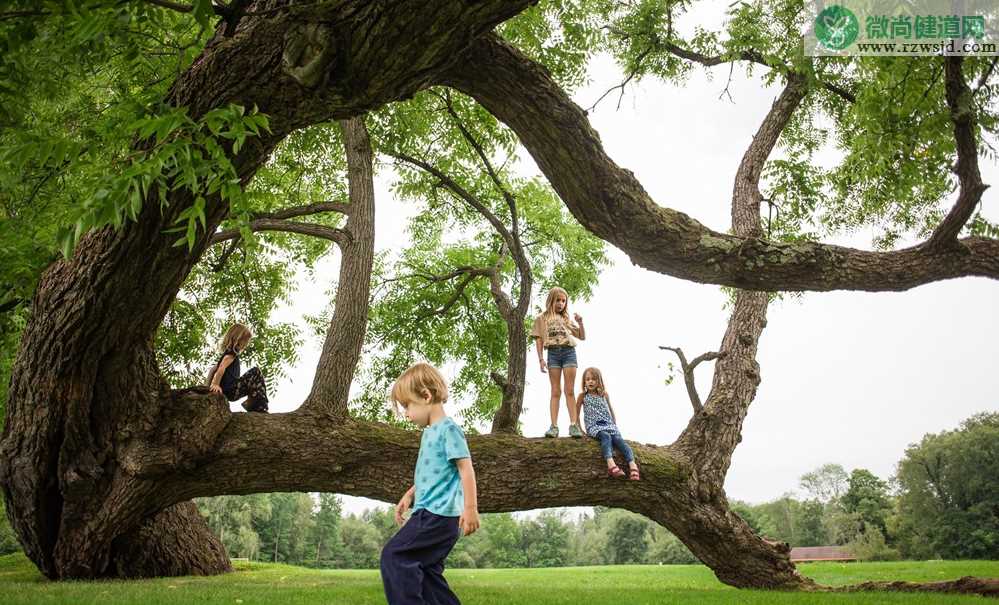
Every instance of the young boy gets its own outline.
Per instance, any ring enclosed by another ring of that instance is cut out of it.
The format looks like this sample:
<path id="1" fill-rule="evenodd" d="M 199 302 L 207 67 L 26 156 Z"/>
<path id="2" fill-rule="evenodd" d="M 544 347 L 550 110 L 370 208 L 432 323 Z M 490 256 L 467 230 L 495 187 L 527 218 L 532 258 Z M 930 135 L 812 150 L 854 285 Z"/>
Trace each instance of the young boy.
<path id="1" fill-rule="evenodd" d="M 466 441 L 460 427 L 445 414 L 443 407 L 448 398 L 446 382 L 438 370 L 427 363 L 417 363 L 405 371 L 392 387 L 391 397 L 397 410 L 401 404 L 408 419 L 424 428 L 415 473 L 415 483 L 403 496 L 395 508 L 395 521 L 402 527 L 387 543 L 381 554 L 381 571 L 385 593 L 390 605 L 434 603 L 445 605 L 461 603 L 443 578 L 444 561 L 458 539 L 460 531 L 467 536 L 480 528 L 475 475 Z M 402 516 L 412 504 L 413 512 L 407 523 Z"/>

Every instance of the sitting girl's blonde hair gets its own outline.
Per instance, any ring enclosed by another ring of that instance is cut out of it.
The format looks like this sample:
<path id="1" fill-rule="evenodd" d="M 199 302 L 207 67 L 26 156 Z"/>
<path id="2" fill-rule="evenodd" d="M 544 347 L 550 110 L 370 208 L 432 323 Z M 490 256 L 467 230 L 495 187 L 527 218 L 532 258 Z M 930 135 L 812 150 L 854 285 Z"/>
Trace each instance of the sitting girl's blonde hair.
<path id="1" fill-rule="evenodd" d="M 399 413 L 399 406 L 407 407 L 409 402 L 421 400 L 429 394 L 432 404 L 442 404 L 448 400 L 448 390 L 446 382 L 442 374 L 433 366 L 424 362 L 414 364 L 401 374 L 394 384 L 391 390 L 391 399 L 395 410 Z"/>
<path id="2" fill-rule="evenodd" d="M 228 330 L 220 343 L 219 348 L 220 352 L 224 352 L 231 349 L 235 349 L 246 345 L 252 336 L 250 329 L 246 325 L 239 323 L 234 323 Z"/>

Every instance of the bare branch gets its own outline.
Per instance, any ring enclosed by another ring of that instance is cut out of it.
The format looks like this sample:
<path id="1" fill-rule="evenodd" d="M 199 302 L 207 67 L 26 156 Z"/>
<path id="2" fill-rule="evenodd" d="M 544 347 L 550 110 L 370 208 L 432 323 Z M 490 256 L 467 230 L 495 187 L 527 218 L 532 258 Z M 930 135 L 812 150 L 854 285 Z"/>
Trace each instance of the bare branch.
<path id="1" fill-rule="evenodd" d="M 351 208 L 350 203 L 334 202 L 319 202 L 311 204 L 287 208 L 269 213 L 253 213 L 250 218 L 250 231 L 283 231 L 309 235 L 333 241 L 342 246 L 349 240 L 349 232 L 343 230 L 316 224 L 287 221 L 286 219 L 329 212 L 336 212 L 349 215 Z M 222 230 L 213 236 L 209 245 L 232 239 L 237 241 L 240 237 L 238 229 Z M 219 264 L 220 269 L 228 255 L 224 255 Z"/>
<path id="2" fill-rule="evenodd" d="M 466 275 L 471 272 L 476 272 L 480 271 L 484 272 L 489 270 L 470 266 L 460 266 L 450 273 L 437 275 L 419 272 L 418 271 L 410 274 L 389 278 L 382 280 L 381 285 L 401 280 L 418 278 L 423 279 L 429 282 L 436 283 L 444 281 L 448 281 L 462 275 Z"/>
<path id="3" fill-rule="evenodd" d="M 695 414 L 699 413 L 704 409 L 697 391 L 694 376 L 694 371 L 698 364 L 704 361 L 708 361 L 725 357 L 727 353 L 721 352 L 709 352 L 698 356 L 692 362 L 688 362 L 686 357 L 681 349 L 672 347 L 660 346 L 659 349 L 672 351 L 678 356 L 681 366 L 688 395 Z"/>
<path id="4" fill-rule="evenodd" d="M 415 166 L 435 176 L 441 184 L 456 196 L 470 205 L 486 219 L 508 244 L 512 246 L 514 242 L 512 234 L 498 217 L 476 197 L 469 192 L 447 175 L 434 166 L 424 161 L 400 152 L 386 151 L 387 155 Z"/>
<path id="5" fill-rule="evenodd" d="M 788 66 L 768 63 L 761 54 L 753 50 L 743 51 L 731 57 L 715 56 L 708 56 L 680 47 L 673 43 L 667 41 L 662 43 L 663 48 L 668 52 L 678 57 L 699 63 L 705 66 L 713 66 L 718 64 L 740 60 L 756 63 L 788 75 L 797 73 Z M 851 103 L 856 103 L 856 96 L 837 84 L 822 81 L 818 81 L 820 86 Z"/>
<path id="6" fill-rule="evenodd" d="M 626 85 L 638 74 L 642 62 L 648 54 L 652 51 L 653 47 L 649 45 L 636 59 L 635 64 L 635 68 L 630 71 L 621 83 L 610 88 L 601 95 L 585 112 L 588 113 L 592 112 L 603 99 L 612 92 L 619 89 L 620 91 L 616 109 L 620 110 L 620 105 L 624 95 Z"/>

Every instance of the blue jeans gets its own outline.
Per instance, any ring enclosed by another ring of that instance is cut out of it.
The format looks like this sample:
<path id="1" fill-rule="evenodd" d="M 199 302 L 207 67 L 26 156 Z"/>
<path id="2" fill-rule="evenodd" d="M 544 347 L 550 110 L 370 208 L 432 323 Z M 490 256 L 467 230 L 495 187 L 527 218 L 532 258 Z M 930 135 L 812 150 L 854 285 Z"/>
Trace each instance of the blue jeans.
<path id="1" fill-rule="evenodd" d="M 601 449 L 604 459 L 613 458 L 613 448 L 615 447 L 624 455 L 628 464 L 634 460 L 634 455 L 631 449 L 619 433 L 613 434 L 607 431 L 599 431 L 596 436 L 600 441 Z"/>
<path id="2" fill-rule="evenodd" d="M 549 347 L 547 351 L 547 358 L 546 363 L 548 367 L 553 369 L 570 368 L 574 368 L 578 367 L 575 348 L 571 346 L 562 346 L 558 347 Z"/>

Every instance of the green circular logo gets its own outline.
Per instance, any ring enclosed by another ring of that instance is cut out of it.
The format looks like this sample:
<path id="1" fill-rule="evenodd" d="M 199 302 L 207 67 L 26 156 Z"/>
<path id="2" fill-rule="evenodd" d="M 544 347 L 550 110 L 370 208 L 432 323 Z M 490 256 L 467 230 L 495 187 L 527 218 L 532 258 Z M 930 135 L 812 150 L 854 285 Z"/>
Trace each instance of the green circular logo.
<path id="1" fill-rule="evenodd" d="M 834 50 L 842 50 L 851 44 L 857 39 L 859 32 L 859 23 L 853 12 L 841 5 L 832 5 L 820 12 L 815 21 L 815 33 L 818 40 L 827 48 Z"/>

